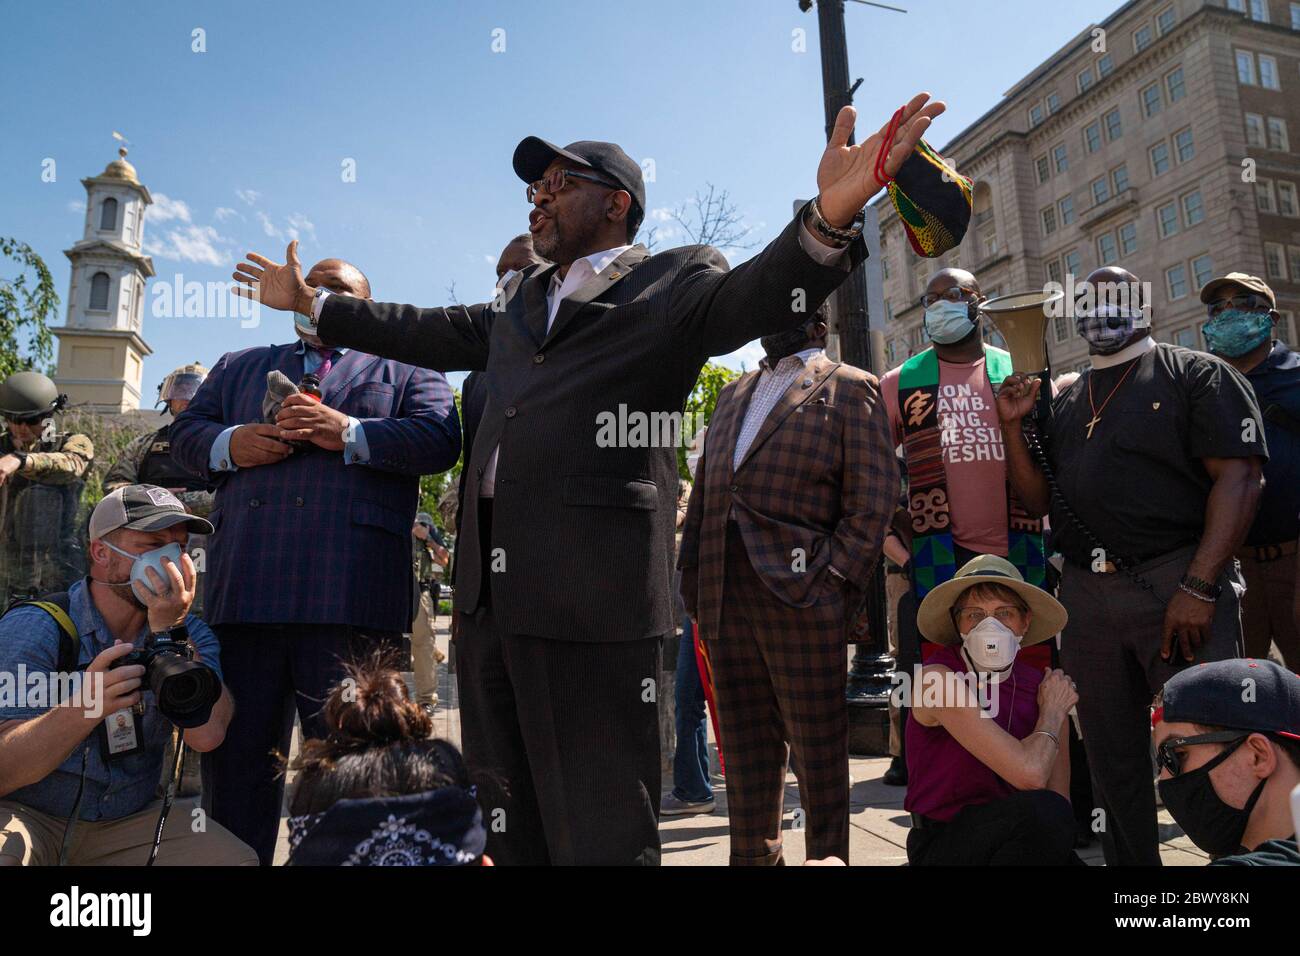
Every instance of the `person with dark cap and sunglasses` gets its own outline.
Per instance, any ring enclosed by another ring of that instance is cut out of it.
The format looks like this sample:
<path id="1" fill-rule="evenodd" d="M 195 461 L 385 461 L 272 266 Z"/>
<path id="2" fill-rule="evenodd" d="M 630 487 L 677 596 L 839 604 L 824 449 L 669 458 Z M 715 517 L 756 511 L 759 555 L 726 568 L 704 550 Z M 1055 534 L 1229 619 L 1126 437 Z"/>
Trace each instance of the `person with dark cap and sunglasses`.
<path id="1" fill-rule="evenodd" d="M 1197 665 L 1171 677 L 1157 697 L 1152 722 L 1159 772 L 1158 787 L 1164 805 L 1189 838 L 1220 865 L 1300 865 L 1291 795 L 1300 785 L 1300 676 L 1270 660 L 1235 659 Z"/>
<path id="2" fill-rule="evenodd" d="M 1209 315 L 1202 329 L 1207 349 L 1245 375 L 1254 391 L 1262 413 L 1269 458 L 1262 471 L 1265 481 L 1258 513 L 1237 556 L 1248 588 L 1241 602 L 1246 656 L 1265 659 L 1274 643 L 1286 665 L 1300 668 L 1300 624 L 1296 618 L 1297 540 L 1300 536 L 1300 355 L 1275 336 L 1279 315 L 1273 290 L 1259 277 L 1234 272 L 1208 281 L 1199 293 Z"/>
<path id="3" fill-rule="evenodd" d="M 533 136 L 521 140 L 514 153 L 513 170 L 525 182 L 535 251 L 555 264 L 530 266 L 507 281 L 492 302 L 430 309 L 375 303 L 310 287 L 303 279 L 294 242 L 283 265 L 253 253 L 234 272 L 240 292 L 271 308 L 296 312 L 296 322 L 336 342 L 443 371 L 487 369 L 484 418 L 469 461 L 455 585 L 461 628 L 457 646 L 465 759 L 505 778 L 510 789 L 503 828 L 492 827 L 488 851 L 502 863 L 659 864 L 660 768 L 657 699 L 662 638 L 674 629 L 670 564 L 678 482 L 675 442 L 649 441 L 641 431 L 600 428 L 610 415 L 678 416 L 705 362 L 756 339 L 800 326 L 866 256 L 861 236 L 865 203 L 893 179 L 943 105 L 920 93 L 860 145 L 849 145 L 857 110 L 841 110 L 817 171 L 818 193 L 768 247 L 732 271 L 720 251 L 700 244 L 656 253 L 633 243 L 647 205 L 641 167 L 617 144 L 584 140 L 560 147 Z"/>
<path id="4" fill-rule="evenodd" d="M 10 601 L 64 588 L 79 576 L 85 564 L 76 522 L 85 475 L 94 458 L 94 445 L 86 434 L 59 432 L 54 415 L 66 406 L 67 398 L 47 376 L 31 370 L 11 374 L 0 386 L 0 413 L 7 427 L 0 435 L 0 598 L 6 607 Z"/>

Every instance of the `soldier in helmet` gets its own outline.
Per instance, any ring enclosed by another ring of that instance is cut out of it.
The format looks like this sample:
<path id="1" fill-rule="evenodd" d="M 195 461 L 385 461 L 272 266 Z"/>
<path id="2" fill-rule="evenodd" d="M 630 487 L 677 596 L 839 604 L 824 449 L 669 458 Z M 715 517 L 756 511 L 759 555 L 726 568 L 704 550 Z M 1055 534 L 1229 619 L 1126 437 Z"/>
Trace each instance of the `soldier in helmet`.
<path id="1" fill-rule="evenodd" d="M 106 493 L 128 485 L 142 483 L 165 487 L 178 497 L 190 513 L 205 517 L 212 509 L 214 495 L 210 484 L 182 469 L 171 457 L 169 432 L 171 427 L 170 422 L 158 430 L 138 437 L 129 444 L 105 476 L 104 487 Z M 207 369 L 196 363 L 177 368 L 167 375 L 159 387 L 158 404 L 165 404 L 166 410 L 174 418 L 187 408 L 208 373 Z"/>
<path id="2" fill-rule="evenodd" d="M 0 386 L 0 412 L 6 428 L 0 435 L 0 599 L 7 601 L 63 590 L 83 573 L 84 562 L 76 522 L 85 472 L 94 458 L 93 444 L 86 435 L 57 432 L 54 414 L 68 403 L 50 378 L 34 371 L 12 373 Z"/>
<path id="3" fill-rule="evenodd" d="M 429 513 L 421 511 L 416 516 L 412 529 L 413 566 L 415 586 L 417 590 L 416 617 L 412 624 L 411 641 L 417 703 L 431 712 L 438 703 L 436 667 L 446 658 L 435 642 L 435 624 L 440 593 L 440 577 L 449 562 L 445 541 Z"/>

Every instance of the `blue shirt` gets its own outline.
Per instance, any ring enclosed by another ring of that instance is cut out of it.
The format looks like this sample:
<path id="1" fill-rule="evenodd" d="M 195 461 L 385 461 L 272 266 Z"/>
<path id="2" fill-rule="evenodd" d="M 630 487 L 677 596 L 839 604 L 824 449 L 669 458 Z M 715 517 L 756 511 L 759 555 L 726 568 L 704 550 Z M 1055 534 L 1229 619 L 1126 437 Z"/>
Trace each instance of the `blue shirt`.
<path id="1" fill-rule="evenodd" d="M 1265 484 L 1256 518 L 1245 541 L 1249 546 L 1258 546 L 1295 541 L 1300 534 L 1300 433 L 1300 377 L 1300 354 L 1276 340 L 1268 357 L 1247 374 L 1263 415 L 1265 436 L 1269 457 L 1263 469 Z M 1279 411 L 1290 415 L 1289 421 Z"/>
<path id="2" fill-rule="evenodd" d="M 370 453 L 362 424 L 357 418 L 349 416 L 350 427 L 345 434 L 343 453 L 345 464 L 368 464 L 370 459 Z M 209 466 L 212 471 L 238 471 L 228 451 L 232 434 L 240 425 L 234 425 L 227 428 L 218 434 L 212 445 L 209 456 Z M 319 350 L 306 348 L 306 343 L 299 341 L 296 352 L 304 357 L 304 374 L 314 374 L 324 362 Z M 338 359 L 349 350 L 342 348 L 334 348 L 331 353 L 332 359 Z"/>
<path id="3" fill-rule="evenodd" d="M 155 696 L 144 688 L 143 747 L 134 754 L 105 763 L 99 741 L 101 730 L 95 729 L 60 766 L 42 780 L 6 794 L 4 798 L 58 818 L 69 818 L 76 802 L 84 752 L 86 778 L 79 819 L 88 821 L 115 820 L 139 812 L 156 798 L 164 753 L 174 725 L 158 711 Z M 0 673 L 17 674 L 21 664 L 28 674 L 56 672 L 62 631 L 51 615 L 39 608 L 24 605 L 0 618 Z M 69 587 L 69 615 L 80 636 L 80 663 L 83 667 L 116 641 L 92 600 L 84 578 Z M 206 623 L 190 614 L 185 623 L 202 662 L 221 675 L 218 640 Z M 46 712 L 49 707 L 0 706 L 0 721 L 32 719 Z M 138 646 L 149 631 L 145 625 L 134 641 Z"/>

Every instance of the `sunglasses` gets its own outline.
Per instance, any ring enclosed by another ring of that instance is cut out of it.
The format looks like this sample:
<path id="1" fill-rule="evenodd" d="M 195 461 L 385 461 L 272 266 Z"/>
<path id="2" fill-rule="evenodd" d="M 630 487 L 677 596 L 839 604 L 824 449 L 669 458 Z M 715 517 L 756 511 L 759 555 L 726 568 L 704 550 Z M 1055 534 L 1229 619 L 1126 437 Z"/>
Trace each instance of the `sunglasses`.
<path id="1" fill-rule="evenodd" d="M 1200 735 L 1167 739 L 1158 746 L 1156 753 L 1156 760 L 1159 767 L 1168 770 L 1172 776 L 1177 776 L 1181 773 L 1183 755 L 1177 752 L 1179 748 L 1200 744 L 1219 743 L 1233 743 L 1237 745 L 1251 735 L 1237 731 L 1219 731 Z"/>
<path id="2" fill-rule="evenodd" d="M 623 187 L 596 176 L 564 168 L 558 168 L 549 172 L 542 178 L 527 185 L 526 190 L 527 200 L 532 203 L 537 192 L 543 189 L 554 196 L 568 186 L 573 179 L 584 180 L 613 189 L 623 189 Z"/>
<path id="3" fill-rule="evenodd" d="M 1228 298 L 1215 301 L 1207 304 L 1207 312 L 1209 316 L 1213 317 L 1230 308 L 1243 311 L 1267 311 L 1273 309 L 1266 299 L 1251 293 L 1243 293 Z"/>

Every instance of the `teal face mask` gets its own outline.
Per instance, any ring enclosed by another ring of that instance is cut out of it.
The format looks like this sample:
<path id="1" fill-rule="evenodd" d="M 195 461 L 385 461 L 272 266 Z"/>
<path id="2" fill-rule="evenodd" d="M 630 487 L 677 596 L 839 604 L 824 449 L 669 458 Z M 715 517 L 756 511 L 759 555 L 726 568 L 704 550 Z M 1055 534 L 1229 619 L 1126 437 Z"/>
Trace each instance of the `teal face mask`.
<path id="1" fill-rule="evenodd" d="M 1248 353 L 1270 339 L 1273 323 L 1269 313 L 1252 312 L 1236 309 L 1226 309 L 1205 324 L 1203 332 L 1208 350 L 1216 355 L 1228 358 L 1236 358 Z"/>
<path id="2" fill-rule="evenodd" d="M 973 310 L 967 301 L 951 302 L 945 299 L 940 299 L 926 308 L 924 318 L 925 329 L 928 336 L 934 343 L 946 345 L 957 343 L 966 337 L 976 327 L 972 317 Z"/>

